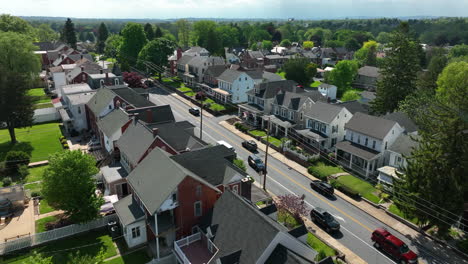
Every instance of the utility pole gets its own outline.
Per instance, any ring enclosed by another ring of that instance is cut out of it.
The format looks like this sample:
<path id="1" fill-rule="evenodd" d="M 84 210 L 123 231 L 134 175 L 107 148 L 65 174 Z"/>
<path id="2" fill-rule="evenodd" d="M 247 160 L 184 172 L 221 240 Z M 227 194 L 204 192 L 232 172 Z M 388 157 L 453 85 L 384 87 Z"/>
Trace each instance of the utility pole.
<path id="1" fill-rule="evenodd" d="M 267 141 L 266 147 L 265 162 L 264 176 L 263 183 L 263 190 L 267 191 L 266 190 L 266 183 L 267 167 L 268 155 L 269 143 L 270 145 L 269 141 L 270 125 L 271 125 L 270 120 L 270 116 L 268 119 L 267 133 L 267 137 L 266 141 Z"/>
<path id="2" fill-rule="evenodd" d="M 200 139 L 202 139 L 202 135 L 203 119 L 203 104 L 204 94 L 202 93 L 200 93 L 201 102 L 200 119 Z"/>

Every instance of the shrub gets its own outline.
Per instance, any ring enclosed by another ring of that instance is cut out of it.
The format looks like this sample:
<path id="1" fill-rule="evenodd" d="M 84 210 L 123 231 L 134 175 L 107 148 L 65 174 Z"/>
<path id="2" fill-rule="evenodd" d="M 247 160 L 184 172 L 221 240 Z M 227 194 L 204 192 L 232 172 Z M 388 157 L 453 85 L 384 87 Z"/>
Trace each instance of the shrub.
<path id="1" fill-rule="evenodd" d="M 24 179 L 29 175 L 29 171 L 28 166 L 23 164 L 24 165 L 19 165 L 18 168 L 18 172 L 20 179 Z"/>
<path id="2" fill-rule="evenodd" d="M 314 155 L 312 156 L 308 159 L 308 161 L 310 164 L 314 164 L 317 163 L 320 159 L 320 155 Z"/>
<path id="3" fill-rule="evenodd" d="M 326 258 L 327 256 L 324 250 L 320 250 L 317 255 L 315 259 L 316 261 L 320 261 Z"/>
<path id="4" fill-rule="evenodd" d="M 10 151 L 6 154 L 5 159 L 5 166 L 9 168 L 13 168 L 17 169 L 17 166 L 24 164 L 25 165 L 29 164 L 31 158 L 29 154 L 23 151 Z"/>
<path id="5" fill-rule="evenodd" d="M 359 198 L 360 198 L 360 194 L 355 190 L 347 186 L 339 184 L 337 188 L 337 189 L 351 197 L 356 199 Z"/>
<path id="6" fill-rule="evenodd" d="M 65 149 L 69 149 L 69 145 L 67 144 L 63 144 L 63 148 Z"/>
<path id="7" fill-rule="evenodd" d="M 11 177 L 5 177 L 2 181 L 4 187 L 10 186 L 12 184 L 12 180 Z"/>
<path id="8" fill-rule="evenodd" d="M 41 195 L 41 193 L 37 191 L 33 191 L 31 194 L 32 199 L 33 198 L 42 196 Z"/>

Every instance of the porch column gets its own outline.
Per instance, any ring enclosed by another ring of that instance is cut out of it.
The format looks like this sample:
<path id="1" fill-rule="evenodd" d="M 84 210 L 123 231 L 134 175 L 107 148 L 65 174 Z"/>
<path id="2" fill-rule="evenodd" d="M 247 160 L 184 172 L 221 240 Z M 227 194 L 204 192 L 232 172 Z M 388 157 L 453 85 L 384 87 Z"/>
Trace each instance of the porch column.
<path id="1" fill-rule="evenodd" d="M 154 216 L 155 220 L 155 224 L 156 240 L 157 257 L 158 261 L 160 258 L 159 241 L 159 234 L 158 227 L 157 214 L 156 212 Z"/>
<path id="2" fill-rule="evenodd" d="M 369 173 L 370 163 L 371 162 L 367 161 L 366 172 L 366 176 L 365 174 L 366 178 L 367 180 Z"/>
<path id="3" fill-rule="evenodd" d="M 352 164 L 353 154 L 350 153 L 350 158 L 349 167 L 352 168 Z"/>
<path id="4" fill-rule="evenodd" d="M 287 139 L 288 133 L 288 128 L 285 128 L 285 136 Z"/>
<path id="5" fill-rule="evenodd" d="M 241 116 L 241 108 L 239 106 L 238 111 L 238 116 Z"/>

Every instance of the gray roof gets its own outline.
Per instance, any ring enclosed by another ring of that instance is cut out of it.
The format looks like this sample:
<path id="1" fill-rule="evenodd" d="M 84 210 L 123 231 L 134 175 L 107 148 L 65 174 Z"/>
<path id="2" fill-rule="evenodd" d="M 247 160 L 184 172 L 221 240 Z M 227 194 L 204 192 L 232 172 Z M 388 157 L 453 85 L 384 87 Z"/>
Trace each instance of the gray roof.
<path id="1" fill-rule="evenodd" d="M 277 95 L 274 103 L 290 109 L 297 110 L 301 107 L 308 98 L 315 102 L 320 101 L 325 101 L 326 103 L 326 99 L 320 92 L 316 91 L 311 91 L 299 93 L 295 93 L 287 91 Z"/>
<path id="2" fill-rule="evenodd" d="M 105 88 L 110 89 L 118 96 L 124 100 L 129 104 L 132 105 L 137 108 L 140 107 L 144 107 L 153 106 L 155 105 L 137 92 L 131 88 L 130 88 L 125 85 L 116 85 L 114 86 L 105 86 Z"/>
<path id="3" fill-rule="evenodd" d="M 405 113 L 401 112 L 392 112 L 394 113 L 389 113 L 381 117 L 388 120 L 392 120 L 396 122 L 402 127 L 404 128 L 406 132 L 411 133 L 418 131 L 418 127 Z"/>
<path id="4" fill-rule="evenodd" d="M 280 81 L 264 82 L 257 85 L 256 86 L 257 89 L 252 89 L 248 91 L 247 90 L 247 94 L 253 95 L 262 98 L 267 99 L 275 97 L 278 93 L 280 91 L 285 91 L 294 92 L 299 90 L 295 81 L 289 80 L 278 80 Z M 300 89 L 301 92 L 303 92 L 303 89 Z M 258 90 L 258 93 L 255 93 L 256 90 Z"/>
<path id="5" fill-rule="evenodd" d="M 336 105 L 344 106 L 348 111 L 349 111 L 353 114 L 359 112 L 367 114 L 369 113 L 369 105 L 367 104 L 362 103 L 356 100 L 351 101 L 343 102 Z"/>
<path id="6" fill-rule="evenodd" d="M 303 110 L 304 108 L 304 115 L 323 122 L 328 124 L 332 122 L 342 110 L 344 108 L 339 106 L 321 102 L 314 102 L 316 103 L 304 104 Z"/>
<path id="7" fill-rule="evenodd" d="M 129 118 L 127 114 L 123 109 L 117 108 L 116 108 L 109 113 L 103 117 L 98 119 L 97 122 L 98 126 L 103 132 L 107 137 L 111 137 L 112 135 L 123 127 L 123 125 L 129 121 Z"/>
<path id="8" fill-rule="evenodd" d="M 195 56 L 194 58 L 190 60 L 187 64 L 191 65 L 192 66 L 199 67 L 204 66 L 205 62 L 206 64 L 219 65 L 224 65 L 225 63 L 224 59 L 220 57 L 214 56 Z"/>
<path id="9" fill-rule="evenodd" d="M 89 54 L 71 54 L 67 56 L 75 62 L 81 59 L 86 59 L 92 62 L 94 61 L 94 58 Z"/>
<path id="10" fill-rule="evenodd" d="M 68 95 L 70 94 L 83 93 L 92 91 L 91 87 L 86 83 L 81 83 L 77 84 L 71 84 L 62 86 L 63 93 Z"/>
<path id="11" fill-rule="evenodd" d="M 127 178 L 128 182 L 131 186 L 134 192 L 142 202 L 150 214 L 154 214 L 169 197 L 183 179 L 188 176 L 216 190 L 216 188 L 170 159 L 169 154 L 161 149 L 157 148 L 150 152 L 146 158 L 131 172 Z"/>
<path id="12" fill-rule="evenodd" d="M 415 137 L 416 140 L 415 140 L 410 137 L 412 136 L 405 134 L 401 134 L 395 141 L 388 149 L 389 150 L 394 152 L 399 153 L 405 156 L 409 156 L 414 149 L 418 147 L 419 143 L 417 142 L 417 136 L 413 136 Z"/>
<path id="13" fill-rule="evenodd" d="M 265 263 L 272 264 L 313 264 L 316 263 L 312 260 L 308 260 L 305 258 L 297 254 L 280 243 L 279 242 Z"/>
<path id="14" fill-rule="evenodd" d="M 367 148 L 358 144 L 353 143 L 349 141 L 341 141 L 336 144 L 336 148 L 339 149 L 344 150 L 344 151 L 360 157 L 368 161 L 373 159 L 380 154 L 379 152 L 369 148 Z"/>
<path id="15" fill-rule="evenodd" d="M 33 44 L 38 47 L 38 50 L 43 51 L 55 50 L 57 48 L 62 45 L 63 45 L 63 43 L 58 41 L 49 41 L 45 42 L 34 42 Z"/>
<path id="16" fill-rule="evenodd" d="M 188 64 L 191 60 L 195 58 L 195 56 L 189 55 L 183 55 L 177 62 L 177 64 L 179 64 L 183 65 Z"/>
<path id="17" fill-rule="evenodd" d="M 260 51 L 253 51 L 249 50 L 248 53 L 251 58 L 264 58 L 264 54 Z"/>
<path id="18" fill-rule="evenodd" d="M 365 66 L 363 67 L 362 67 L 358 70 L 358 74 L 360 75 L 376 78 L 380 77 L 379 68 L 371 66 Z"/>
<path id="19" fill-rule="evenodd" d="M 112 90 L 105 88 L 99 88 L 92 98 L 91 98 L 87 104 L 86 104 L 96 117 L 100 116 L 99 115 L 104 109 L 113 99 L 115 97 L 115 93 L 112 92 Z"/>
<path id="20" fill-rule="evenodd" d="M 205 75 L 209 75 L 215 78 L 219 77 L 227 68 L 226 67 L 228 66 L 224 65 L 211 65 L 213 66 L 208 66 L 207 70 L 205 71 Z"/>
<path id="21" fill-rule="evenodd" d="M 103 177 L 106 181 L 107 183 L 111 183 L 126 177 L 128 175 L 125 169 L 123 169 L 121 164 L 119 163 L 121 162 L 117 162 L 117 163 L 112 165 L 106 166 L 100 168 L 100 171 Z"/>
<path id="22" fill-rule="evenodd" d="M 235 70 L 230 69 L 226 69 L 218 78 L 220 80 L 227 81 L 225 82 L 233 83 L 243 72 Z"/>
<path id="23" fill-rule="evenodd" d="M 383 139 L 397 123 L 393 121 L 382 118 L 369 115 L 358 112 L 358 113 L 354 114 L 352 118 L 345 124 L 345 129 L 355 131 L 363 134 L 369 136 L 379 139 Z"/>
<path id="24" fill-rule="evenodd" d="M 128 195 L 117 202 L 113 204 L 115 210 L 118 216 L 121 223 L 125 226 L 140 220 L 144 219 L 145 214 L 144 213 L 141 209 L 140 207 L 133 198 L 133 195 Z"/>
<path id="25" fill-rule="evenodd" d="M 234 159 L 236 153 L 222 145 L 216 145 L 218 146 L 208 147 L 201 149 L 184 153 L 170 157 L 175 161 L 184 167 L 203 178 L 208 182 L 215 186 L 226 184 L 233 182 L 238 181 L 247 176 L 247 174 L 232 164 L 227 158 Z M 210 166 L 202 166 L 202 164 L 210 164 Z"/>
<path id="26" fill-rule="evenodd" d="M 144 122 L 153 124 L 169 122 L 175 122 L 175 119 L 170 105 L 162 105 L 160 106 L 156 106 L 142 107 L 140 108 L 127 110 L 127 113 L 131 114 L 138 113 L 138 118 Z"/>
<path id="27" fill-rule="evenodd" d="M 117 145 L 121 152 L 123 152 L 129 160 L 133 165 L 137 165 L 140 159 L 154 140 L 155 140 L 155 137 L 150 129 L 145 126 L 141 121 L 132 121 L 117 142 Z"/>
<path id="28" fill-rule="evenodd" d="M 188 149 L 193 150 L 201 148 L 207 145 L 206 143 L 193 134 L 194 125 L 187 121 L 182 121 L 178 122 L 174 122 L 153 124 L 148 124 L 148 128 L 149 127 L 153 129 L 156 128 L 158 129 L 157 133 L 159 137 L 160 137 L 178 152 L 182 152 Z"/>
<path id="29" fill-rule="evenodd" d="M 92 92 L 82 93 L 77 94 L 73 94 L 67 95 L 67 96 L 69 100 L 72 105 L 87 104 L 94 95 L 95 93 L 93 90 Z"/>
<path id="30" fill-rule="evenodd" d="M 214 244 L 220 249 L 214 258 L 221 258 L 235 255 L 239 263 L 256 263 L 259 258 L 270 244 L 278 233 L 281 232 L 292 239 L 296 239 L 287 233 L 287 229 L 261 212 L 251 204 L 247 202 L 241 197 L 228 190 L 226 190 L 216 203 L 212 212 L 206 219 L 205 225 L 210 226 L 212 231 L 214 230 L 215 236 L 213 240 Z M 314 253 L 312 248 L 310 252 Z"/>

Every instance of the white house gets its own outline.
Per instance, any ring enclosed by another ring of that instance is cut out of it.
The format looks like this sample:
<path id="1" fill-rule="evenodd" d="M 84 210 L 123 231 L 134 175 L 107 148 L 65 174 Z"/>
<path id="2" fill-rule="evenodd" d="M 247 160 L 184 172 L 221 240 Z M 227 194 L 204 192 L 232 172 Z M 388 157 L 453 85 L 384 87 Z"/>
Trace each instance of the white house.
<path id="1" fill-rule="evenodd" d="M 218 91 L 218 89 L 213 89 L 214 93 L 219 95 L 225 101 L 229 101 L 233 103 L 242 103 L 248 101 L 247 92 L 248 91 L 254 88 L 254 80 L 249 75 L 244 72 L 239 71 L 230 69 L 227 69 L 217 78 L 219 87 L 223 91 Z"/>
<path id="2" fill-rule="evenodd" d="M 102 133 L 103 137 L 104 146 L 107 152 L 110 153 L 114 150 L 114 143 L 121 137 L 122 133 L 122 127 L 130 120 L 127 113 L 121 108 L 114 108 L 111 112 L 97 120 L 97 124 L 100 129 Z"/>
<path id="3" fill-rule="evenodd" d="M 384 165 L 384 157 L 383 153 L 387 150 L 404 131 L 404 130 L 397 122 L 357 112 L 345 125 L 346 134 L 343 141 L 337 143 L 335 152 L 337 160 L 343 165 L 350 168 L 367 177 L 370 174 L 374 174 L 378 167 Z"/>
<path id="4" fill-rule="evenodd" d="M 52 75 L 53 80 L 55 89 L 55 91 L 60 98 L 61 95 L 61 91 L 60 89 L 62 86 L 67 84 L 66 79 L 65 72 L 54 72 Z"/>
<path id="5" fill-rule="evenodd" d="M 318 87 L 318 91 L 324 96 L 328 98 L 326 99 L 332 100 L 336 100 L 337 89 L 338 88 L 334 85 L 323 83 L 321 83 Z"/>
<path id="6" fill-rule="evenodd" d="M 89 92 L 72 94 L 64 94 L 62 98 L 65 103 L 68 112 L 71 119 L 72 129 L 73 129 L 79 132 L 83 130 L 87 130 L 88 128 L 85 105 L 95 94 L 94 90 Z"/>
<path id="7" fill-rule="evenodd" d="M 296 131 L 305 138 L 307 142 L 315 146 L 321 150 L 330 150 L 334 149 L 335 145 L 344 138 L 345 132 L 345 124 L 354 116 L 346 108 L 318 101 L 317 102 L 310 100 L 305 102 L 299 110 L 299 119 L 305 129 Z"/>

